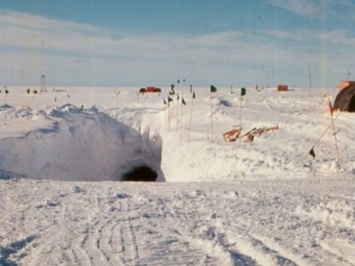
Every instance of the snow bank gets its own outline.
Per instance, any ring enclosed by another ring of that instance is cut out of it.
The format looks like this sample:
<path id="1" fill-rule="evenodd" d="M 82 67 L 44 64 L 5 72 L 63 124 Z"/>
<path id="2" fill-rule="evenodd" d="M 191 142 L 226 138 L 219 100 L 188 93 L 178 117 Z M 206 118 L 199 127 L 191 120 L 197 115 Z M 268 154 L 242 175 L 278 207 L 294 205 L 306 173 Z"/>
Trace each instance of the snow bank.
<path id="1" fill-rule="evenodd" d="M 136 167 L 146 165 L 158 174 L 158 181 L 179 182 L 228 181 L 240 180 L 304 178 L 335 175 L 339 174 L 352 176 L 355 171 L 352 151 L 354 120 L 350 114 L 341 114 L 336 122 L 336 134 L 342 162 L 337 162 L 334 143 L 334 131 L 329 129 L 315 148 L 316 158 L 309 156 L 309 151 L 330 122 L 327 99 L 322 96 L 323 91 L 314 92 L 311 98 L 309 91 L 301 89 L 283 93 L 278 93 L 271 89 L 265 89 L 260 92 L 248 91 L 242 102 L 239 93 L 230 93 L 230 89 L 220 89 L 211 96 L 208 91 L 201 88 L 195 90 L 196 96 L 194 100 L 188 88 L 175 89 L 180 96 L 170 95 L 172 100 L 169 106 L 163 104 L 167 99 L 168 93 L 140 95 L 130 89 L 123 90 L 118 94 L 106 89 L 76 89 L 66 88 L 65 93 L 53 92 L 31 97 L 21 94 L 12 93 L 0 107 L 0 121 L 4 126 L 0 134 L 0 171 L 2 179 L 17 176 L 33 178 L 71 180 L 121 180 L 124 175 Z M 254 128 L 265 128 L 278 126 L 278 130 L 266 132 L 255 137 L 252 143 L 246 143 L 244 138 L 235 142 L 225 142 L 221 134 L 242 124 L 242 135 Z M 186 105 L 181 105 L 181 98 L 185 99 Z M 213 118 L 213 133 L 211 127 L 211 114 Z M 331 94 L 335 95 L 336 91 L 332 89 Z"/>
<path id="2" fill-rule="evenodd" d="M 21 137 L 4 139 L 0 140 L 0 167 L 3 177 L 18 176 L 32 178 L 68 180 L 88 180 L 92 181 L 113 180 L 121 180 L 123 175 L 138 166 L 145 165 L 151 168 L 159 174 L 158 179 L 165 180 L 160 171 L 161 151 L 161 143 L 159 138 L 150 139 L 148 135 L 143 134 L 103 113 L 94 108 L 85 111 L 70 104 L 66 104 L 57 108 L 40 113 L 39 116 L 52 121 L 52 126 L 31 131 Z"/>
<path id="3" fill-rule="evenodd" d="M 283 93 L 267 90 L 256 93 L 248 91 L 241 104 L 239 95 L 221 90 L 214 94 L 211 102 L 208 90 L 197 90 L 194 102 L 188 90 L 176 89 L 188 104 L 182 106 L 175 95 L 169 109 L 163 102 L 167 95 L 138 95 L 131 89 L 115 95 L 112 91 L 66 89 L 62 91 L 28 97 L 21 89 L 19 94 L 11 93 L 0 107 L 0 264 L 11 265 L 247 265 L 354 265 L 354 240 L 355 194 L 353 147 L 355 122 L 354 114 L 340 114 L 335 123 L 341 162 L 337 161 L 334 145 L 334 130 L 329 130 L 315 148 L 315 159 L 307 153 L 330 123 L 327 101 L 320 97 L 321 92 L 302 90 Z M 155 170 L 161 183 L 99 182 L 59 182 L 52 180 L 33 180 L 32 178 L 69 180 L 119 180 L 134 168 L 144 164 Z M 279 126 L 278 130 L 255 136 L 254 142 L 225 142 L 221 136 L 224 132 L 238 126 L 241 111 L 243 132 L 256 128 Z M 210 130 L 212 112 L 214 132 Z"/>

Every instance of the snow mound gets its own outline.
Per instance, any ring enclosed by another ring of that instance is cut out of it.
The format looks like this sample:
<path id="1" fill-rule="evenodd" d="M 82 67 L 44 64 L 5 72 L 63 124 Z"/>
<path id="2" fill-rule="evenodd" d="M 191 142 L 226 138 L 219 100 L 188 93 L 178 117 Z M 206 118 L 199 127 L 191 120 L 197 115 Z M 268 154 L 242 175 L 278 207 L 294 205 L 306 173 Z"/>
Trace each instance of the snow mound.
<path id="1" fill-rule="evenodd" d="M 141 133 L 126 125 L 99 111 L 94 107 L 87 110 L 68 104 L 47 111 L 49 118 L 53 119 L 52 128 L 40 128 L 21 137 L 4 139 L 0 140 L 0 178 L 6 178 L 18 176 L 23 177 L 45 179 L 94 181 L 111 180 L 121 181 L 124 175 L 133 169 L 142 165 L 149 167 L 158 174 L 157 180 L 164 181 L 160 168 L 161 154 L 161 141 L 159 137 L 155 136 L 150 137 L 148 132 Z"/>

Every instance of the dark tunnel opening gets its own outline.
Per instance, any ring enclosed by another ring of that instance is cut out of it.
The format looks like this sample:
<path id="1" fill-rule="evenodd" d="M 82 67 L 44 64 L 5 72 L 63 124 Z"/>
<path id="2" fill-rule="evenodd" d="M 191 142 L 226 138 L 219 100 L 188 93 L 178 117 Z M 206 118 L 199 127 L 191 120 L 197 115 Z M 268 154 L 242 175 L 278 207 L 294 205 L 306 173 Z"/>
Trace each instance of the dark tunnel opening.
<path id="1" fill-rule="evenodd" d="M 144 166 L 139 166 L 134 168 L 129 172 L 125 174 L 122 176 L 122 180 L 123 182 L 127 181 L 144 182 L 156 182 L 158 175 L 155 171 L 150 168 L 150 167 L 143 165 Z"/>

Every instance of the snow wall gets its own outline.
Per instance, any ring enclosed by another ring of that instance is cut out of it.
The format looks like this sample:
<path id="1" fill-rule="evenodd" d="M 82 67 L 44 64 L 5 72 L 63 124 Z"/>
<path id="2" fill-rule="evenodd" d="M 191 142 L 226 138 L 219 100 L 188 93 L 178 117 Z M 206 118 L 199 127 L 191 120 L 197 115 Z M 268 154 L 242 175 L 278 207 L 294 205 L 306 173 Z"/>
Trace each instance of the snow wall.
<path id="1" fill-rule="evenodd" d="M 150 136 L 148 132 L 140 132 L 99 111 L 94 107 L 86 111 L 68 104 L 52 110 L 48 113 L 42 112 L 38 113 L 45 119 L 51 120 L 52 127 L 31 131 L 24 136 L 16 138 L 9 138 L 0 140 L 0 178 L 24 177 L 26 178 L 87 181 L 99 181 L 108 180 L 121 181 L 124 175 L 133 169 L 143 165 L 148 167 L 157 173 L 157 181 L 166 181 L 160 168 L 161 162 L 161 150 L 162 144 L 159 136 Z"/>

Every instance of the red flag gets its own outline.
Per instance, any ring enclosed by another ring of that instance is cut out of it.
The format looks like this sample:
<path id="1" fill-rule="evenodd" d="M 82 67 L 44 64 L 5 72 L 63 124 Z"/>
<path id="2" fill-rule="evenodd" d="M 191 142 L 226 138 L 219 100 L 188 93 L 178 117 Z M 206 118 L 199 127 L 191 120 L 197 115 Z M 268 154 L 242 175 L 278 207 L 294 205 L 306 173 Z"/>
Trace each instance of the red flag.
<path id="1" fill-rule="evenodd" d="M 329 98 L 328 100 L 329 108 L 331 116 L 333 116 L 333 113 L 334 109 L 332 104 Z"/>

